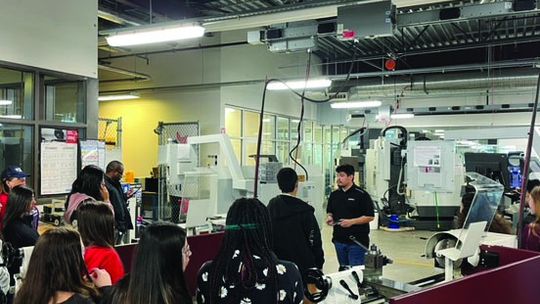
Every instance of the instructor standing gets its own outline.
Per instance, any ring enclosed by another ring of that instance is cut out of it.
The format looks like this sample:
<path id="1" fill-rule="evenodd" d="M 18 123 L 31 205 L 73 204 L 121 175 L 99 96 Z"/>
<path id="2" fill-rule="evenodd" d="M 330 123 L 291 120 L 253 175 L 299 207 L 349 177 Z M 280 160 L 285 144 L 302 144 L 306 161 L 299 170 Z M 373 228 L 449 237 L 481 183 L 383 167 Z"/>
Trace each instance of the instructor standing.
<path id="1" fill-rule="evenodd" d="M 354 184 L 354 167 L 350 165 L 341 165 L 336 168 L 338 189 L 332 192 L 329 198 L 327 209 L 327 224 L 334 226 L 333 235 L 333 242 L 335 246 L 339 264 L 340 264 L 340 271 L 351 266 L 363 265 L 366 251 L 360 246 L 350 239 L 352 237 L 366 247 L 369 247 L 369 235 L 370 229 L 369 224 L 374 218 L 374 209 L 373 202 L 369 194 Z"/>
<path id="2" fill-rule="evenodd" d="M 120 180 L 122 179 L 124 172 L 124 165 L 118 161 L 112 161 L 106 166 L 105 180 L 105 184 L 110 195 L 110 201 L 114 209 L 115 223 L 115 241 L 116 245 L 126 242 L 129 243 L 129 238 L 126 238 L 128 231 L 134 228 L 128 207 L 128 200 L 133 194 L 133 192 L 124 193 Z"/>

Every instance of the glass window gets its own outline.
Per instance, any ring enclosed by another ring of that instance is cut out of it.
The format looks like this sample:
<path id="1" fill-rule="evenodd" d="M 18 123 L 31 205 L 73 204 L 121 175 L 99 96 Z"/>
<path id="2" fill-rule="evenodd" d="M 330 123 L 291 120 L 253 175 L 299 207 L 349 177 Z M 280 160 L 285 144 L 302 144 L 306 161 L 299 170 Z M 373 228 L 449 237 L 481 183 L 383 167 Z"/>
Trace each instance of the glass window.
<path id="1" fill-rule="evenodd" d="M 324 143 L 326 144 L 330 144 L 332 139 L 331 128 L 331 126 L 324 126 Z"/>
<path id="2" fill-rule="evenodd" d="M 63 79 L 50 76 L 43 76 L 43 91 L 45 103 L 45 119 L 70 123 L 85 123 L 85 109 L 86 91 L 84 81 Z"/>
<path id="3" fill-rule="evenodd" d="M 245 141 L 245 148 L 246 154 L 245 152 L 246 157 L 244 159 L 244 164 L 250 166 L 254 166 L 255 164 L 255 158 L 249 156 L 256 155 L 257 151 L 257 143 L 253 141 Z M 275 150 L 275 142 L 267 141 L 263 141 L 262 143 L 261 150 L 261 154 L 264 155 L 273 155 Z"/>
<path id="4" fill-rule="evenodd" d="M 289 122 L 287 118 L 279 117 L 277 117 L 277 139 L 284 140 L 288 140 L 289 138 Z"/>
<path id="5" fill-rule="evenodd" d="M 23 72 L 5 68 L 0 68 L 0 118 L 23 119 L 33 119 L 34 91 L 33 73 Z"/>
<path id="6" fill-rule="evenodd" d="M 314 131 L 314 141 L 317 143 L 323 143 L 323 128 L 317 124 L 315 124 Z"/>
<path id="7" fill-rule="evenodd" d="M 339 140 L 340 144 L 350 133 L 348 129 L 344 127 L 342 127 L 340 132 L 341 132 L 340 138 Z"/>
<path id="8" fill-rule="evenodd" d="M 287 142 L 277 142 L 276 150 L 276 154 L 278 159 L 278 161 L 282 162 L 284 165 L 290 163 L 289 154 L 289 143 Z"/>
<path id="9" fill-rule="evenodd" d="M 338 126 L 332 126 L 332 138 L 331 140 L 333 144 L 336 144 L 340 142 L 340 127 Z"/>
<path id="10" fill-rule="evenodd" d="M 309 143 L 302 143 L 301 147 L 300 145 L 301 151 L 298 151 L 302 153 L 299 155 L 302 155 L 301 163 L 304 164 L 308 165 L 313 164 L 313 145 Z"/>
<path id="11" fill-rule="evenodd" d="M 26 183 L 31 187 L 33 187 L 33 149 L 34 151 L 33 142 L 33 128 L 30 126 L 24 126 L 12 124 L 0 124 L 0 171 L 5 169 L 7 166 L 14 165 L 20 166 L 25 172 L 31 174 Z"/>
<path id="12" fill-rule="evenodd" d="M 275 140 L 275 116 L 273 115 L 265 115 L 263 119 L 263 139 L 266 140 Z"/>
<path id="13" fill-rule="evenodd" d="M 297 119 L 291 119 L 290 122 L 290 130 L 291 134 L 290 136 L 291 140 L 296 141 L 298 137 L 298 130 L 299 120 Z M 299 131 L 302 132 L 302 130 Z"/>
<path id="14" fill-rule="evenodd" d="M 304 134 L 302 139 L 306 142 L 313 142 L 313 123 L 310 121 L 304 121 L 303 124 L 303 130 Z"/>
<path id="15" fill-rule="evenodd" d="M 243 137 L 246 138 L 257 138 L 258 134 L 259 126 L 259 113 L 254 112 L 244 111 L 244 120 Z"/>
<path id="16" fill-rule="evenodd" d="M 319 144 L 314 144 L 313 147 L 313 153 L 314 155 L 313 164 L 322 168 L 323 164 L 323 145 Z"/>
<path id="17" fill-rule="evenodd" d="M 242 111 L 237 109 L 226 107 L 225 110 L 225 129 L 227 134 L 231 137 L 237 137 L 237 138 L 241 137 L 241 127 L 242 127 L 241 123 Z M 241 155 L 236 155 L 239 156 Z"/>
<path id="18" fill-rule="evenodd" d="M 241 164 L 242 154 L 242 144 L 240 139 L 231 139 L 231 143 L 235 154 L 239 164 Z"/>

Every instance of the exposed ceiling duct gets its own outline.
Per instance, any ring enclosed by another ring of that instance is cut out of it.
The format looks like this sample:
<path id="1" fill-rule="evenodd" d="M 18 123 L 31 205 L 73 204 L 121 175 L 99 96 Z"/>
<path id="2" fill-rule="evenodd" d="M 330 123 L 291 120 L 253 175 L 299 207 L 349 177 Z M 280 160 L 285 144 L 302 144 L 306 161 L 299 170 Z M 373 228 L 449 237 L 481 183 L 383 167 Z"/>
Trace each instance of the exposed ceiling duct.
<path id="1" fill-rule="evenodd" d="M 100 80 L 100 82 L 110 82 L 131 81 L 137 81 L 141 82 L 143 81 L 147 81 L 151 79 L 151 76 L 145 74 L 127 70 L 119 68 L 112 67 L 105 65 L 100 64 L 99 66 L 98 64 L 98 69 L 130 77 L 130 78 L 113 79 L 109 80 Z"/>
<path id="2" fill-rule="evenodd" d="M 354 81 L 354 85 L 349 92 L 349 99 L 366 98 L 385 98 L 431 96 L 442 94 L 457 97 L 456 94 L 460 93 L 467 94 L 508 94 L 515 90 L 519 90 L 523 92 L 527 92 L 526 88 L 533 88 L 536 84 L 538 77 L 538 71 L 530 70 L 524 70 L 498 71 L 491 75 L 486 72 L 480 73 L 461 73 L 426 75 L 417 75 L 408 77 L 390 78 L 385 78 L 383 84 L 380 79 L 365 79 L 358 81 Z"/>

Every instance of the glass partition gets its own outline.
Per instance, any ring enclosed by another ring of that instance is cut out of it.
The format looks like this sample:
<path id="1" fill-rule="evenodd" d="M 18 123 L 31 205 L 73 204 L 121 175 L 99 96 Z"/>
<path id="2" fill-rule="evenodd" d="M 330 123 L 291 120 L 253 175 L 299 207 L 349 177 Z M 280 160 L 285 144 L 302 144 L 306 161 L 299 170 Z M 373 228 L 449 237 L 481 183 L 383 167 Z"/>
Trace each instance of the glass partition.
<path id="1" fill-rule="evenodd" d="M 497 208 L 501 202 L 501 200 L 504 190 L 503 185 L 476 172 L 467 172 L 466 175 L 470 185 L 475 189 L 475 195 L 463 227 L 464 229 L 468 228 L 471 223 L 483 221 L 487 221 L 486 231 L 488 230 L 497 211 Z"/>
<path id="2" fill-rule="evenodd" d="M 33 73 L 14 70 L 6 68 L 0 68 L 0 118 L 19 119 L 33 119 L 34 91 L 34 80 Z"/>
<path id="3" fill-rule="evenodd" d="M 45 119 L 48 120 L 65 122 L 70 123 L 85 123 L 86 92 L 84 81 L 78 80 L 70 80 L 49 76 L 42 76 L 42 86 L 45 102 Z"/>

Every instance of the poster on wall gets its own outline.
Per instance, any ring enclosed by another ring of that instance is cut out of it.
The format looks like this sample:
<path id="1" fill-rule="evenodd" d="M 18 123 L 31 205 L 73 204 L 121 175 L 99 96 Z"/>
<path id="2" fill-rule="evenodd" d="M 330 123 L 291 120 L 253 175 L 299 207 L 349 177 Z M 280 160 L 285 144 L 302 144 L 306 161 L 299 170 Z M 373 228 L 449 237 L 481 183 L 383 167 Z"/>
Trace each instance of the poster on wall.
<path id="1" fill-rule="evenodd" d="M 437 146 L 418 146 L 414 148 L 414 167 L 441 167 L 441 148 Z"/>
<path id="2" fill-rule="evenodd" d="M 75 130 L 67 130 L 44 128 L 41 131 L 40 158 L 40 195 L 49 195 L 66 194 L 70 192 L 73 181 L 77 178 L 78 166 L 78 132 Z"/>
<path id="3" fill-rule="evenodd" d="M 94 165 L 99 167 L 105 171 L 105 143 L 97 140 L 87 140 L 85 141 L 80 141 L 81 157 L 81 167 L 83 168 L 88 165 Z"/>

